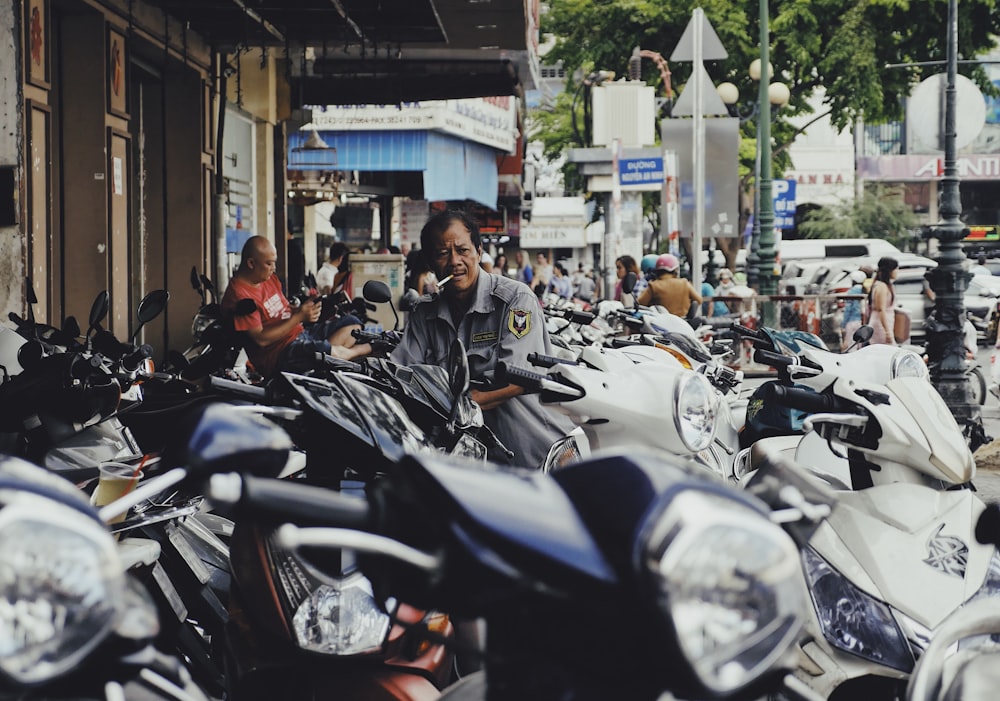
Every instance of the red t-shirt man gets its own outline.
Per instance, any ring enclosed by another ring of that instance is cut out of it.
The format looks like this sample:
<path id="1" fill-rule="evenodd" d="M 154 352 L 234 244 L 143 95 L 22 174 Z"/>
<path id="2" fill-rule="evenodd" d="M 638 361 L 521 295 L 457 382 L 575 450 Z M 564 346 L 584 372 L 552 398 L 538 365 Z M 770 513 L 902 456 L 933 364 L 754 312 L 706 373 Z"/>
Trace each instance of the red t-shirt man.
<path id="1" fill-rule="evenodd" d="M 307 355 L 315 352 L 336 353 L 338 357 L 349 360 L 371 350 L 367 345 L 356 346 L 352 332 L 361 326 L 360 320 L 352 315 L 345 315 L 317 325 L 322 305 L 312 300 L 307 300 L 293 310 L 281 290 L 280 281 L 274 275 L 277 258 L 276 248 L 265 237 L 255 236 L 249 238 L 243 248 L 241 264 L 228 285 L 222 301 L 222 310 L 232 316 L 235 331 L 245 332 L 247 339 L 244 344 L 249 358 L 255 369 L 264 377 L 271 377 L 282 363 L 286 349 L 293 344 Z M 256 308 L 252 313 L 238 316 L 234 313 L 238 302 L 243 299 L 253 299 Z M 308 334 L 304 332 L 303 322 L 314 323 Z"/>
<path id="2" fill-rule="evenodd" d="M 266 330 L 290 319 L 292 315 L 290 304 L 283 294 L 278 278 L 273 275 L 256 286 L 248 283 L 238 277 L 234 277 L 227 288 L 222 301 L 223 310 L 231 313 L 240 299 L 253 299 L 257 308 L 253 313 L 243 316 L 233 316 L 233 328 L 239 332 L 249 332 L 254 329 Z M 251 338 L 245 345 L 250 362 L 261 375 L 268 377 L 276 370 L 282 352 L 305 330 L 303 324 L 299 322 L 294 324 L 281 336 L 275 340 L 264 345 L 260 345 Z"/>

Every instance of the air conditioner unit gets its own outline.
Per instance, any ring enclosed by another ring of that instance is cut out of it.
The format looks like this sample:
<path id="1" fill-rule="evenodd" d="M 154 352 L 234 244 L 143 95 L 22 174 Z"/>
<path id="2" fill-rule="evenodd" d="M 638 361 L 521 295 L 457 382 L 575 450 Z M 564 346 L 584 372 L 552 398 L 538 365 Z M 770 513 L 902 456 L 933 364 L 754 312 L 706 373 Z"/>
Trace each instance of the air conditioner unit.
<path id="1" fill-rule="evenodd" d="M 620 138 L 622 146 L 650 146 L 655 144 L 655 117 L 656 113 L 654 88 L 641 81 L 622 81 L 607 83 L 594 87 L 591 92 L 593 127 L 593 142 L 595 146 L 610 145 L 615 138 Z"/>

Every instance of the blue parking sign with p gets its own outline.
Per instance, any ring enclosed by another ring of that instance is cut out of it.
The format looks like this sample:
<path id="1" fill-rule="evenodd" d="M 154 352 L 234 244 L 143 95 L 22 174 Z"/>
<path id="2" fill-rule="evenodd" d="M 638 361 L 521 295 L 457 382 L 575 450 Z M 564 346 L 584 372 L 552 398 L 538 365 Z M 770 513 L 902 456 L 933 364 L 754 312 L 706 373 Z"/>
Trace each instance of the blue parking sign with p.
<path id="1" fill-rule="evenodd" d="M 795 227 L 796 198 L 796 181 L 792 179 L 773 180 L 772 189 L 774 221 L 773 226 L 777 229 L 790 229 Z"/>

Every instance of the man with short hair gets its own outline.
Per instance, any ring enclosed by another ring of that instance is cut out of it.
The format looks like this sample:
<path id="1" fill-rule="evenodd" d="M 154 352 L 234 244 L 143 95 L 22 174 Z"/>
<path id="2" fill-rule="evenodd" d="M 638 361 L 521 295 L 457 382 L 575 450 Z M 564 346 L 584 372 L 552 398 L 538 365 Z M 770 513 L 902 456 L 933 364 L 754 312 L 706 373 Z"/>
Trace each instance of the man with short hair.
<path id="1" fill-rule="evenodd" d="M 346 259 L 349 253 L 347 246 L 341 242 L 335 242 L 329 247 L 328 258 L 316 274 L 316 283 L 319 294 L 324 295 L 337 291 L 337 277 L 342 268 L 346 268 Z"/>
<path id="2" fill-rule="evenodd" d="M 300 353 L 330 352 L 332 346 L 351 347 L 356 343 L 351 331 L 361 327 L 359 318 L 349 315 L 317 324 L 321 311 L 321 305 L 313 300 L 307 300 L 293 310 L 282 291 L 280 280 L 274 275 L 277 258 L 275 246 L 264 236 L 252 236 L 246 241 L 241 254 L 241 263 L 223 295 L 222 311 L 232 316 L 233 329 L 246 335 L 245 349 L 254 369 L 264 377 L 270 377 L 280 370 L 287 361 L 293 347 Z M 236 316 L 234 312 L 238 302 L 244 299 L 252 299 L 256 309 L 250 314 Z M 307 332 L 304 322 L 313 324 Z"/>
<path id="3" fill-rule="evenodd" d="M 421 233 L 421 249 L 443 285 L 437 297 L 420 303 L 410 313 L 403 339 L 390 358 L 397 363 L 446 365 L 452 342 L 457 338 L 465 345 L 471 378 L 489 383 L 488 388 L 471 390 L 472 399 L 483 408 L 485 422 L 514 454 L 514 464 L 526 467 L 540 467 L 552 444 L 574 427 L 566 417 L 541 405 L 536 394 L 524 396 L 522 387 L 512 384 L 493 386 L 497 364 L 502 362 L 521 367 L 530 367 L 527 357 L 533 353 L 552 355 L 551 346 L 538 299 L 525 284 L 481 269 L 480 262 L 482 247 L 478 225 L 466 212 L 447 210 L 430 217 Z"/>

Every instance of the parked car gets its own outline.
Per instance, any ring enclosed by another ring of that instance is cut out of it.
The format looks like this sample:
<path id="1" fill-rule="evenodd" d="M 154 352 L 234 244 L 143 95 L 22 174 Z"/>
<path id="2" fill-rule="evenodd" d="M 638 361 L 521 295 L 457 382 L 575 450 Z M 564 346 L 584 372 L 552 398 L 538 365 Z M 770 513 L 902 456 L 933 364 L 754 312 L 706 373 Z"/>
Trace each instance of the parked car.
<path id="1" fill-rule="evenodd" d="M 843 294 L 851 285 L 849 277 L 852 272 L 866 266 L 874 270 L 880 257 L 879 254 L 846 258 L 831 258 L 823 260 L 811 260 L 789 261 L 784 268 L 779 289 L 785 294 Z M 891 254 L 899 263 L 900 270 L 918 269 L 922 272 L 937 266 L 937 261 L 911 253 L 901 253 Z"/>
<path id="2" fill-rule="evenodd" d="M 976 275 L 970 280 L 963 302 L 966 310 L 977 329 L 977 334 L 980 344 L 995 344 L 997 332 L 997 323 L 1000 318 L 1000 278 L 988 275 Z M 926 336 L 924 327 L 925 311 L 925 297 L 923 293 L 924 271 L 914 270 L 901 270 L 894 284 L 896 293 L 896 306 L 905 309 L 911 316 L 911 342 L 919 344 L 924 342 Z"/>

